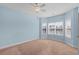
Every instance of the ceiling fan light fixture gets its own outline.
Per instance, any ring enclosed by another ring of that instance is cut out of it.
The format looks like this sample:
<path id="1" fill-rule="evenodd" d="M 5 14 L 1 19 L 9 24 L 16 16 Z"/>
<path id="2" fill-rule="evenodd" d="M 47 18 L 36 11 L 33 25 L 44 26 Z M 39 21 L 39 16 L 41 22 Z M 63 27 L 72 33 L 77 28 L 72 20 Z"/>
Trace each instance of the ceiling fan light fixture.
<path id="1" fill-rule="evenodd" d="M 40 10 L 39 6 L 38 8 L 37 6 L 35 9 L 36 12 L 39 12 Z"/>
<path id="2" fill-rule="evenodd" d="M 45 5 L 44 3 L 35 3 L 31 4 L 33 5 L 35 12 L 39 12 Z"/>

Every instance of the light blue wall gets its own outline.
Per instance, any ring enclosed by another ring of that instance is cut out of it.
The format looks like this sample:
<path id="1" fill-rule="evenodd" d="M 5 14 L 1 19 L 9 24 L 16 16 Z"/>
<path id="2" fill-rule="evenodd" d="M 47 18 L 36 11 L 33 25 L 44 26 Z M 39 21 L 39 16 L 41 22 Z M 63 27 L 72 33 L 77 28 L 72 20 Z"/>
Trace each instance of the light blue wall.
<path id="1" fill-rule="evenodd" d="M 50 39 L 64 42 L 65 43 L 72 46 L 73 47 L 78 48 L 78 46 L 77 46 L 79 42 L 79 39 L 76 37 L 79 35 L 79 31 L 78 27 L 79 23 L 78 14 L 78 7 L 75 8 L 69 11 L 64 13 L 65 14 L 55 16 L 49 17 L 46 18 L 48 24 L 49 23 L 54 22 L 58 22 L 63 21 L 64 23 L 64 27 L 65 25 L 65 21 L 71 19 L 71 39 L 67 38 L 65 35 L 65 30 L 63 35 L 64 36 L 56 35 L 51 35 L 47 34 L 47 38 Z M 44 23 L 43 21 L 42 23 Z M 63 28 L 65 29 L 65 27 Z"/>
<path id="2" fill-rule="evenodd" d="M 42 29 L 42 24 L 45 23 L 47 24 L 47 19 L 45 18 L 41 18 L 40 17 L 39 22 L 40 27 L 39 25 L 40 28 L 40 32 L 39 33 L 40 37 L 39 35 L 40 39 L 47 39 L 47 30 L 45 34 L 44 32 L 43 34 Z M 47 27 L 45 28 L 47 29 Z"/>
<path id="3" fill-rule="evenodd" d="M 71 10 L 66 13 L 65 14 L 65 22 L 68 18 L 71 19 L 71 39 L 68 39 L 66 36 L 65 39 L 66 43 L 71 45 L 76 48 L 78 48 L 77 44 L 79 43 L 78 40 L 77 35 L 78 37 L 78 31 L 79 33 L 78 28 L 78 24 L 79 26 L 78 19 L 78 7 L 75 8 Z"/>
<path id="4" fill-rule="evenodd" d="M 72 30 L 73 26 L 72 23 L 73 25 L 73 19 L 74 21 L 73 17 L 74 18 L 73 14 L 73 10 L 69 10 L 71 11 L 66 12 L 64 16 L 65 18 L 65 23 L 67 20 L 71 20 L 71 39 L 66 37 L 65 35 L 65 43 L 69 44 L 69 45 L 73 46 L 73 41 L 72 36 L 73 38 L 72 33 L 73 28 Z"/>
<path id="5" fill-rule="evenodd" d="M 74 13 L 73 16 L 74 16 L 73 20 L 74 18 L 73 23 L 73 32 L 72 30 L 73 34 L 72 32 L 73 36 L 73 42 L 74 46 L 78 47 L 79 49 L 79 44 L 78 46 L 79 42 L 79 37 L 78 39 L 79 33 L 79 17 L 78 13 L 79 15 L 78 10 L 79 8 L 78 7 L 74 9 Z"/>
<path id="6" fill-rule="evenodd" d="M 39 37 L 39 22 L 38 17 L 32 15 L 26 14 L 20 11 L 14 11 L 10 9 L 3 6 L 0 6 L 0 47 L 4 47 L 3 46 L 12 44 L 24 41 L 26 41 L 34 39 L 38 39 Z"/>
<path id="7" fill-rule="evenodd" d="M 47 19 L 47 23 L 56 22 L 61 22 L 59 21 L 64 22 L 64 18 L 63 14 L 61 15 L 59 15 L 46 18 Z M 48 34 L 47 37 L 48 35 L 48 39 L 56 40 L 64 42 L 64 34 L 62 35 Z"/>
<path id="8" fill-rule="evenodd" d="M 64 14 L 60 15 L 49 17 L 45 18 L 41 18 L 40 23 L 41 21 L 41 25 L 39 26 L 43 27 L 41 26 L 44 22 L 45 24 L 46 22 L 48 27 L 48 23 L 59 22 L 61 21 L 64 22 L 64 15 L 62 15 Z M 51 34 L 45 33 L 47 34 L 43 33 L 41 34 L 40 32 L 41 38 L 41 39 L 46 37 L 47 39 L 51 40 L 55 40 L 64 42 L 65 41 L 64 37 L 65 39 L 64 34 L 59 36 L 60 35 Z M 48 30 L 47 31 L 48 33 Z M 41 30 L 41 32 L 42 32 L 42 31 Z"/>

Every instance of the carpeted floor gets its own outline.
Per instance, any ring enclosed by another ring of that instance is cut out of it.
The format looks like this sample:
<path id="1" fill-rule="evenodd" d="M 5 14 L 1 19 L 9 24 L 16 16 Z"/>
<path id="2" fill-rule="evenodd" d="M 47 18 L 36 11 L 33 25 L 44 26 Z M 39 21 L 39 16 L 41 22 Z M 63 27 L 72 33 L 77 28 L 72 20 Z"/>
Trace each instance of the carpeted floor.
<path id="1" fill-rule="evenodd" d="M 11 47 L 4 49 L 0 50 L 0 54 L 3 55 L 73 55 L 77 54 L 77 49 L 73 48 L 70 46 L 63 43 L 51 40 L 35 40 L 21 44 Z"/>

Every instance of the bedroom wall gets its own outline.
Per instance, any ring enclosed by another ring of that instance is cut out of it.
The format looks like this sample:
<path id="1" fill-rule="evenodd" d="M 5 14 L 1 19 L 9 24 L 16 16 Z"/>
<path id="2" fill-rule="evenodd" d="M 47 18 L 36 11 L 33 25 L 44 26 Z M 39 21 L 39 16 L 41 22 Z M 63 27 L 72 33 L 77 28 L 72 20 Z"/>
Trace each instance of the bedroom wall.
<path id="1" fill-rule="evenodd" d="M 66 21 L 71 20 L 71 37 L 69 37 L 71 38 L 67 37 L 66 38 L 67 34 L 65 34 L 65 44 L 66 43 L 72 46 L 73 46 L 73 40 L 72 36 L 73 38 L 72 32 L 73 28 L 72 30 L 73 26 L 73 24 L 72 23 L 74 19 L 73 13 L 73 9 L 71 10 L 70 10 L 67 12 L 66 12 L 64 16 L 65 16 L 65 24 L 66 22 Z M 66 23 L 65 27 L 67 25 Z"/>
<path id="2" fill-rule="evenodd" d="M 48 17 L 46 18 L 47 22 L 47 24 L 50 23 L 56 22 L 60 22 L 60 21 L 64 22 L 64 26 L 65 26 L 65 22 L 68 20 L 71 20 L 71 38 L 69 38 L 65 36 L 65 30 L 64 32 L 64 33 L 61 37 L 61 35 L 57 35 L 53 34 L 55 35 L 51 34 L 47 34 L 47 38 L 53 40 L 55 40 L 63 42 L 73 47 L 78 48 L 77 43 L 78 45 L 79 41 L 77 37 L 79 35 L 78 24 L 79 24 L 78 21 L 79 21 L 78 18 L 78 7 L 77 7 L 73 9 L 68 11 L 69 12 L 66 12 L 60 15 Z M 43 23 L 45 22 L 40 22 Z M 65 29 L 65 27 L 63 28 Z M 43 18 L 43 20 L 44 20 L 44 19 Z"/>
<path id="3" fill-rule="evenodd" d="M 78 47 L 79 40 L 77 36 L 79 35 L 79 31 L 78 27 L 79 23 L 78 14 L 78 7 L 75 8 L 69 11 L 65 14 L 65 21 L 67 18 L 71 19 L 71 39 L 69 39 L 66 37 L 65 36 L 66 43 L 76 48 L 78 48 L 79 46 Z"/>
<path id="4" fill-rule="evenodd" d="M 26 14 L 22 12 L 17 10 L 18 11 L 14 10 L 13 10 L 9 8 L 2 6 L 0 6 L 0 47 L 2 47 L 13 44 L 25 41 L 27 41 L 35 39 L 39 39 L 39 21 L 37 16 Z"/>
<path id="5" fill-rule="evenodd" d="M 39 18 L 39 29 L 40 27 L 39 32 L 39 38 L 42 39 L 48 39 L 47 35 L 47 29 L 46 31 L 45 33 L 43 33 L 42 28 L 42 24 L 46 24 L 47 25 L 47 19 L 45 18 Z M 46 30 L 47 28 L 46 26 Z"/>
<path id="6" fill-rule="evenodd" d="M 76 38 L 78 43 L 77 45 L 78 49 L 79 52 L 79 6 L 76 10 L 77 10 L 76 14 L 77 13 L 76 17 L 77 17 L 76 23 L 77 25 L 77 31 L 76 29 L 77 33 L 76 36 L 77 34 Z"/>
<path id="7" fill-rule="evenodd" d="M 46 38 L 50 40 L 55 40 L 64 42 L 65 40 L 64 34 L 62 35 L 50 34 L 48 34 L 48 25 L 49 23 L 62 22 L 64 23 L 65 19 L 64 18 L 64 14 L 61 14 L 63 15 L 59 15 L 50 17 L 45 18 L 41 18 L 40 23 L 41 21 L 41 25 L 40 25 L 42 28 L 42 24 L 45 23 L 47 24 L 47 33 L 43 33 L 41 29 L 40 37 L 41 35 L 41 39 L 44 38 Z"/>
<path id="8" fill-rule="evenodd" d="M 67 18 L 71 19 L 71 31 L 72 29 L 71 34 L 71 39 L 66 38 L 68 37 L 65 38 L 66 42 L 76 48 L 78 48 L 77 43 L 78 45 L 78 38 L 77 40 L 78 32 L 78 23 L 79 25 L 78 20 L 78 7 L 75 8 L 69 11 L 65 14 L 65 19 L 67 19 Z"/>
<path id="9" fill-rule="evenodd" d="M 59 15 L 46 18 L 47 19 L 47 23 L 52 23 L 59 22 L 63 22 L 64 24 L 64 15 L 62 14 L 63 15 Z M 64 42 L 64 34 L 62 35 L 50 34 L 48 34 L 48 38 L 54 40 L 56 40 Z"/>

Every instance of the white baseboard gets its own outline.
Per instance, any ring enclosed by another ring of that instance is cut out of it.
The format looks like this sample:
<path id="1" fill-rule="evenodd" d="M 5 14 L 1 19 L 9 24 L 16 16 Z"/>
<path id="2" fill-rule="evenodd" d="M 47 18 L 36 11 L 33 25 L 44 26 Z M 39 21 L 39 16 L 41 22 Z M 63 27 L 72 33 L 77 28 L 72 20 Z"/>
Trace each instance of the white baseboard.
<path id="1" fill-rule="evenodd" d="M 24 41 L 11 44 L 0 47 L 0 49 L 2 49 L 14 46 L 27 42 L 34 40 L 38 40 L 36 39 L 30 39 L 25 41 Z"/>
<path id="2" fill-rule="evenodd" d="M 0 49 L 2 49 L 14 46 L 27 42 L 34 40 L 39 40 L 37 39 L 30 39 L 28 40 L 19 42 L 7 45 L 0 47 Z M 72 44 L 68 43 L 65 44 L 72 46 L 73 48 L 74 46 Z M 60 42 L 60 41 L 59 40 L 59 42 Z"/>
<path id="3" fill-rule="evenodd" d="M 66 44 L 72 47 L 74 47 L 73 44 L 66 42 Z"/>

